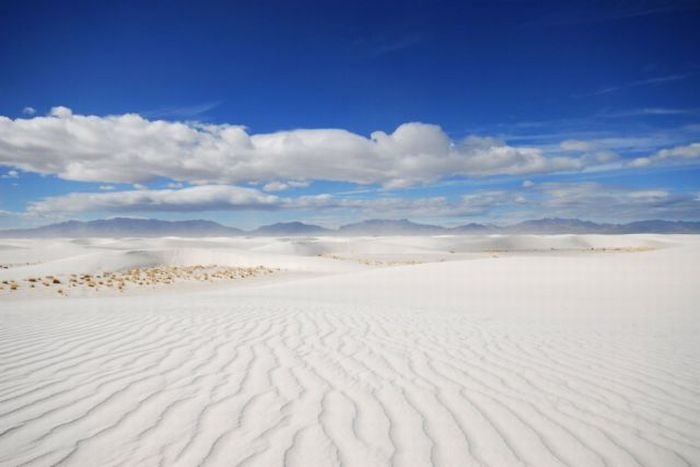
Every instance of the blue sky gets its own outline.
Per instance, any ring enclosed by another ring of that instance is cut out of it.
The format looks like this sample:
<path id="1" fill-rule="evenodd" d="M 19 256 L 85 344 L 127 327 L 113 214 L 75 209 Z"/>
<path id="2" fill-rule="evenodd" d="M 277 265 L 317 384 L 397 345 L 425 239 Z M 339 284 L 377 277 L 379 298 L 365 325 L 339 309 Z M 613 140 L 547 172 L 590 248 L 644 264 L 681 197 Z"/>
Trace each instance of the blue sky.
<path id="1" fill-rule="evenodd" d="M 533 217 L 568 216 L 611 222 L 650 218 L 700 220 L 700 31 L 700 2 L 684 0 L 535 2 L 513 0 L 468 2 L 152 2 L 4 2 L 0 8 L 0 205 L 0 227 L 125 215 L 173 219 L 206 218 L 245 227 L 295 218 L 329 225 L 373 217 L 402 217 L 451 225 L 474 221 L 510 222 Z"/>

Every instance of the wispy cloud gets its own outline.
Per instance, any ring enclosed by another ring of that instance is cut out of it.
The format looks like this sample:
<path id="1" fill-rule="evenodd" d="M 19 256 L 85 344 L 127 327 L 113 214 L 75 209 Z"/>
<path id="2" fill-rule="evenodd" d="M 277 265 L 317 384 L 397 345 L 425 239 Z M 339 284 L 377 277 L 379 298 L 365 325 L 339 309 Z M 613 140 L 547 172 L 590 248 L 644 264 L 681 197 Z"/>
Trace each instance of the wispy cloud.
<path id="1" fill-rule="evenodd" d="M 493 189 L 473 190 L 457 196 L 396 197 L 350 198 L 328 194 L 293 197 L 285 197 L 264 193 L 256 189 L 218 185 L 192 187 L 175 190 L 156 190 L 101 193 L 74 193 L 46 198 L 30 203 L 25 215 L 39 217 L 88 213 L 189 212 L 224 211 L 286 211 L 318 213 L 324 211 L 348 214 L 352 217 L 374 217 L 385 218 L 408 217 L 416 219 L 440 218 L 453 220 L 477 216 L 483 219 L 507 218 L 511 219 L 547 216 L 593 218 L 597 220 L 622 219 L 632 220 L 646 218 L 700 219 L 700 202 L 695 192 L 679 192 L 662 188 L 627 188 L 590 182 L 562 183 L 535 183 L 526 180 L 521 186 L 513 190 Z"/>
<path id="2" fill-rule="evenodd" d="M 590 93 L 573 95 L 573 97 L 587 97 L 605 95 L 631 88 L 643 87 L 657 85 L 674 82 L 681 81 L 696 75 L 698 74 L 694 72 L 692 73 L 688 73 L 669 75 L 633 81 L 617 85 L 608 86 Z"/>
<path id="3" fill-rule="evenodd" d="M 700 108 L 661 108 L 656 107 L 652 108 L 642 108 L 612 111 L 604 111 L 598 114 L 597 117 L 606 118 L 619 118 L 632 117 L 655 116 L 695 116 L 700 115 Z"/>
<path id="4" fill-rule="evenodd" d="M 549 26 L 599 23 L 624 20 L 655 15 L 672 14 L 700 10 L 700 4 L 695 0 L 646 0 L 629 2 L 623 1 L 608 0 L 608 1 L 597 2 L 596 8 L 591 8 L 591 2 L 560 2 L 557 9 L 548 9 L 546 13 L 535 20 L 524 23 L 526 25 Z"/>
<path id="5" fill-rule="evenodd" d="M 503 139 L 514 145 L 533 145 L 547 152 L 557 151 L 562 148 L 561 144 L 568 140 L 584 141 L 600 148 L 619 151 L 623 154 L 630 152 L 652 152 L 665 147 L 685 144 L 700 140 L 700 124 L 684 124 L 676 126 L 651 126 L 650 118 L 674 117 L 694 121 L 700 113 L 700 109 L 646 108 L 617 110 L 606 109 L 591 115 L 577 118 L 548 120 L 531 122 L 518 122 L 500 125 L 491 129 Z"/>
<path id="6" fill-rule="evenodd" d="M 282 202 L 279 197 L 268 195 L 253 189 L 228 186 L 211 185 L 178 189 L 146 190 L 136 190 L 95 193 L 82 192 L 47 198 L 29 204 L 28 214 L 43 215 L 58 213 L 103 211 L 110 212 L 168 211 L 185 212 L 208 210 L 243 210 L 250 209 L 261 210 L 278 208 Z"/>
<path id="7" fill-rule="evenodd" d="M 150 118 L 155 118 L 170 117 L 190 119 L 202 115 L 211 110 L 221 105 L 222 101 L 212 101 L 193 105 L 183 106 L 173 106 L 163 107 L 158 109 L 148 110 L 140 113 L 145 117 Z"/>
<path id="8" fill-rule="evenodd" d="M 418 44 L 422 41 L 422 37 L 415 35 L 417 36 L 409 36 L 386 42 L 375 46 L 368 51 L 368 56 L 374 58 L 400 51 Z"/>
<path id="9" fill-rule="evenodd" d="M 358 58 L 367 59 L 373 59 L 400 52 L 404 50 L 418 45 L 424 41 L 424 37 L 418 33 L 407 33 L 409 34 L 390 36 L 371 36 L 358 38 L 351 44 L 351 50 Z"/>
<path id="10" fill-rule="evenodd" d="M 650 156 L 637 158 L 631 162 L 631 167 L 645 167 L 654 164 L 664 163 L 671 164 L 692 163 L 700 160 L 700 143 L 693 143 L 691 144 L 663 149 Z"/>

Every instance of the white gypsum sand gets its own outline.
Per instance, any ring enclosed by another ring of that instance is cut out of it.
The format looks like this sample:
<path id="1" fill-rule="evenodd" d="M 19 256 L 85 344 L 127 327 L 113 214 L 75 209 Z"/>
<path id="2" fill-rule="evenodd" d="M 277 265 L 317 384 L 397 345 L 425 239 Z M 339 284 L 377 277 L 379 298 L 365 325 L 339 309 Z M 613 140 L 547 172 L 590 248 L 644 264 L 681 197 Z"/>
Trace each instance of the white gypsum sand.
<path id="1" fill-rule="evenodd" d="M 0 293 L 0 465 L 120 465 L 363 466 L 386 465 L 679 466 L 700 465 L 700 241 L 697 236 L 630 235 L 624 236 L 563 235 L 559 236 L 471 236 L 175 239 L 0 240 L 0 281 L 9 281 Z M 53 285 L 31 290 L 26 278 L 113 273 L 138 268 L 189 268 L 213 264 L 223 268 L 269 268 L 274 273 L 234 280 L 178 282 L 151 289 L 133 287 L 117 295 L 104 290 L 61 296 Z"/>

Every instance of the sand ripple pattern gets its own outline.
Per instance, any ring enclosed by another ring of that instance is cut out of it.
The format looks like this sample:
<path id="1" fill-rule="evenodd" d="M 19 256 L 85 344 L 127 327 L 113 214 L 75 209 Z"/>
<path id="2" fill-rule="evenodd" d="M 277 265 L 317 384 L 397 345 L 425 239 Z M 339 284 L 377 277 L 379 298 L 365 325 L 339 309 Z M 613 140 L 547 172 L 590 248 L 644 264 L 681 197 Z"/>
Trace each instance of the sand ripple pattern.
<path id="1" fill-rule="evenodd" d="M 525 325 L 467 319 L 464 315 L 396 310 L 370 311 L 346 305 L 261 302 L 248 298 L 223 306 L 203 303 L 199 310 L 180 308 L 174 303 L 136 311 L 118 301 L 83 301 L 77 309 L 58 314 L 42 306 L 4 314 L 0 340 L 0 466 L 76 465 L 289 466 L 466 466 L 700 466 L 700 391 L 697 361 L 674 354 L 671 341 L 646 354 L 633 334 L 615 339 L 595 333 L 568 335 L 555 326 L 529 330 Z"/>

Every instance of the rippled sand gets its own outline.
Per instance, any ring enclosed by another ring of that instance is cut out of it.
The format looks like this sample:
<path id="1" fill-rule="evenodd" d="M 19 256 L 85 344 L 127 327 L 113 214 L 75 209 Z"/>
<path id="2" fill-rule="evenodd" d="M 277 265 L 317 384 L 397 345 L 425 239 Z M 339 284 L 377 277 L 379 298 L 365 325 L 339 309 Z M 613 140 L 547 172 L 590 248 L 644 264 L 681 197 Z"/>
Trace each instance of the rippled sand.
<path id="1" fill-rule="evenodd" d="M 0 297 L 0 465 L 256 465 L 263 466 L 484 465 L 677 466 L 700 465 L 700 275 L 700 240 L 691 236 L 581 236 L 537 237 L 217 240 L 207 245 L 178 239 L 64 242 L 63 255 L 50 256 L 38 242 L 7 242 L 0 251 L 1 279 L 36 274 L 86 273 L 161 265 L 224 264 L 245 267 L 261 264 L 280 273 L 184 289 L 176 283 L 150 292 L 59 297 L 53 292 L 15 294 L 5 291 Z"/>

